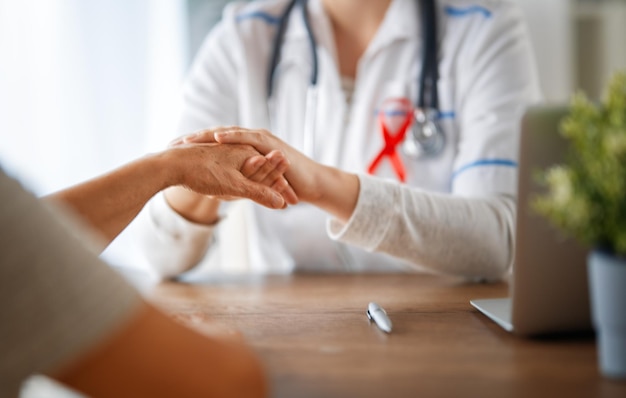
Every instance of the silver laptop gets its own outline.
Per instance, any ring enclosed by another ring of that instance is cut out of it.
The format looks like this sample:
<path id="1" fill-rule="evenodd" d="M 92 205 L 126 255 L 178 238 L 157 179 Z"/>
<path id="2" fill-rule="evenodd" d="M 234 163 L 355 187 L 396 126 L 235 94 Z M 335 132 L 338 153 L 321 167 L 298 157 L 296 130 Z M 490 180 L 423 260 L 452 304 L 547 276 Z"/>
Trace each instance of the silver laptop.
<path id="1" fill-rule="evenodd" d="M 523 118 L 519 168 L 516 239 L 516 251 L 508 298 L 470 300 L 472 305 L 508 331 L 524 336 L 564 332 L 574 332 L 591 330 L 586 268 L 586 252 L 571 239 L 567 239 L 530 208 L 530 201 L 541 190 L 536 181 L 536 173 L 540 170 L 565 160 L 566 142 L 559 133 L 559 125 L 568 110 L 564 107 L 539 106 L 529 109 Z"/>

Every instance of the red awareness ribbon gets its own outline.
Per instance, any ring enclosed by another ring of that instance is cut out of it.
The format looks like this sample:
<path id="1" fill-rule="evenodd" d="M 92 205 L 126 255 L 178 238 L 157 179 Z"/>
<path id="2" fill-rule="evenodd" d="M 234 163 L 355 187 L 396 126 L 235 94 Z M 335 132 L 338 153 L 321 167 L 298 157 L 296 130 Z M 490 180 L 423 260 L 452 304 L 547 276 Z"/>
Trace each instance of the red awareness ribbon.
<path id="1" fill-rule="evenodd" d="M 404 140 L 413 120 L 412 102 L 405 98 L 392 98 L 385 101 L 379 110 L 378 118 L 380 129 L 384 139 L 384 147 L 368 167 L 368 173 L 372 175 L 381 163 L 384 157 L 388 157 L 393 167 L 396 174 L 401 182 L 406 182 L 406 171 L 403 162 L 395 148 Z M 396 116 L 399 114 L 404 114 L 404 118 L 401 124 L 395 133 L 391 133 L 387 121 L 386 109 L 395 109 L 392 116 Z M 398 104 L 390 108 L 389 105 Z"/>

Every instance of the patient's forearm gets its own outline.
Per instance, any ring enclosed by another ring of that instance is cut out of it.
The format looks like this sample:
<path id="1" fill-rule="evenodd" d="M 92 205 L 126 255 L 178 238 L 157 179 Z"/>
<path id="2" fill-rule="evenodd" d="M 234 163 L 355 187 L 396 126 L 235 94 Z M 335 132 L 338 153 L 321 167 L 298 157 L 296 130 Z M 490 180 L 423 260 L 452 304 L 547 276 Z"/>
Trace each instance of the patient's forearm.
<path id="1" fill-rule="evenodd" d="M 150 155 L 125 165 L 111 172 L 75 186 L 50 195 L 44 199 L 61 202 L 69 206 L 79 214 L 105 238 L 108 245 L 136 216 L 150 198 L 163 189 L 175 183 L 172 174 L 161 155 Z"/>

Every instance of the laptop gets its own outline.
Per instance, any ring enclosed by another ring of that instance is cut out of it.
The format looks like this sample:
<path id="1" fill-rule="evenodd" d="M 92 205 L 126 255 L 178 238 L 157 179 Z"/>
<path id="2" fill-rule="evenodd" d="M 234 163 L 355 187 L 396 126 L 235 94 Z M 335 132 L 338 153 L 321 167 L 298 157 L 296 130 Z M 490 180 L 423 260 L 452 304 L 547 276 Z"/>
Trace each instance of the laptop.
<path id="1" fill-rule="evenodd" d="M 571 239 L 566 238 L 530 207 L 531 199 L 543 190 L 536 182 L 536 173 L 550 166 L 564 161 L 567 143 L 559 133 L 560 122 L 567 113 L 568 108 L 560 106 L 537 106 L 529 109 L 523 117 L 520 147 L 515 255 L 508 298 L 470 300 L 471 304 L 506 330 L 515 334 L 526 336 L 568 332 L 579 332 L 592 330 L 591 326 L 586 264 L 587 251 Z"/>

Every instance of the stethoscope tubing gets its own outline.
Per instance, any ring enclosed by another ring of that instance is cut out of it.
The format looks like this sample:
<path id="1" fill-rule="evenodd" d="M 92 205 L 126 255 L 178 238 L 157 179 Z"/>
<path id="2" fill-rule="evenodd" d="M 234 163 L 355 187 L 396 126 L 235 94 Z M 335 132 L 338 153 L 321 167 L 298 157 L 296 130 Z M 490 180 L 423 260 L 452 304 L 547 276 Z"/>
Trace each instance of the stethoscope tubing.
<path id="1" fill-rule="evenodd" d="M 423 36 L 425 37 L 423 49 L 423 63 L 420 75 L 420 84 L 417 107 L 423 109 L 439 109 L 438 88 L 437 89 L 438 75 L 437 31 L 437 22 L 435 4 L 435 0 L 424 0 L 420 2 L 422 9 L 421 11 Z"/>
<path id="2" fill-rule="evenodd" d="M 420 76 L 419 92 L 417 106 L 421 108 L 433 108 L 438 109 L 438 91 L 436 82 L 438 81 L 437 22 L 435 4 L 434 0 L 421 0 L 421 10 L 423 35 L 425 38 L 423 50 L 423 63 Z M 268 76 L 267 91 L 267 98 L 272 97 L 275 73 L 280 59 L 282 44 L 289 17 L 295 5 L 299 4 L 301 10 L 311 54 L 312 68 L 309 85 L 316 86 L 318 81 L 318 71 L 319 65 L 316 47 L 316 42 L 308 15 L 308 10 L 306 6 L 307 0 L 291 0 L 280 18 L 274 41 Z M 427 99 L 427 90 L 430 98 Z"/>
<path id="3" fill-rule="evenodd" d="M 423 60 L 419 78 L 419 90 L 416 108 L 421 109 L 428 119 L 423 123 L 416 119 L 413 129 L 413 140 L 421 146 L 424 154 L 435 155 L 441 152 L 443 145 L 431 145 L 432 139 L 425 143 L 420 140 L 421 136 L 429 137 L 423 133 L 425 128 L 436 133 L 438 142 L 445 143 L 445 135 L 439 125 L 439 100 L 437 83 L 439 79 L 438 72 L 437 31 L 437 20 L 435 0 L 420 0 L 420 14 L 424 39 L 423 54 Z M 313 102 L 317 107 L 317 88 L 319 68 L 318 55 L 316 49 L 316 42 L 308 15 L 307 0 L 291 0 L 280 17 L 277 30 L 274 38 L 267 83 L 267 94 L 268 104 L 272 97 L 277 66 L 280 60 L 282 44 L 291 12 L 296 5 L 300 6 L 311 53 L 312 68 L 307 96 L 305 135 L 306 146 L 311 148 L 309 154 L 313 153 L 315 140 L 314 129 L 315 122 L 314 117 L 315 109 L 309 109 L 311 102 L 309 97 L 313 97 Z M 431 152 L 429 148 L 436 148 Z"/>

